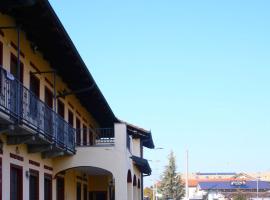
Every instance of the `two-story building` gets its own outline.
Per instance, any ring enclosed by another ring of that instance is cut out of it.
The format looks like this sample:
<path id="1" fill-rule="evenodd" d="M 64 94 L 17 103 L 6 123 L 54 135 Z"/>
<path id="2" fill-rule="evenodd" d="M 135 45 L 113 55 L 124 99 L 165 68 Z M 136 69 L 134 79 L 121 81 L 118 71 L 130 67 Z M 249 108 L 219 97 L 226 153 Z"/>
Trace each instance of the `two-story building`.
<path id="1" fill-rule="evenodd" d="M 142 199 L 143 177 L 151 174 L 151 169 L 146 159 L 143 158 L 143 147 L 154 148 L 151 132 L 122 121 L 116 118 L 64 28 L 51 6 L 47 0 L 0 0 L 0 7 L 0 162 L 0 200 L 125 200 L 136 200 Z"/>

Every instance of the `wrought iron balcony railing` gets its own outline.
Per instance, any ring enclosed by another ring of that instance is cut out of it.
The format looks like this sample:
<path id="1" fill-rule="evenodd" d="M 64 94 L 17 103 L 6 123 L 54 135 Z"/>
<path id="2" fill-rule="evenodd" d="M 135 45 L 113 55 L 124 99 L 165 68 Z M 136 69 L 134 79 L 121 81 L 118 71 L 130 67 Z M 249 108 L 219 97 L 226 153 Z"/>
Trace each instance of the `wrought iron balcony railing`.
<path id="1" fill-rule="evenodd" d="M 75 129 L 66 122 L 60 115 L 55 112 L 43 102 L 33 93 L 28 89 L 21 84 L 16 78 L 0 66 L 0 110 L 2 114 L 9 118 L 9 120 L 15 124 L 21 125 L 26 127 L 52 143 L 62 148 L 75 153 Z"/>
<path id="2" fill-rule="evenodd" d="M 114 145 L 115 141 L 114 132 L 114 128 L 100 128 L 94 129 L 88 128 L 85 128 L 81 129 L 77 129 L 76 132 L 76 145 L 79 146 L 97 146 L 110 145 Z"/>

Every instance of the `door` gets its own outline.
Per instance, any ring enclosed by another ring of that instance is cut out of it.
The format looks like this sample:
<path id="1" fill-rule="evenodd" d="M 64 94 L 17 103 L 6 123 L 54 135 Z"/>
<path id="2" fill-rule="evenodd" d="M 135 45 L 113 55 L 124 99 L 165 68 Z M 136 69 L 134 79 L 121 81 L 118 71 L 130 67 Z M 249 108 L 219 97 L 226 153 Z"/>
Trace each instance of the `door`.
<path id="1" fill-rule="evenodd" d="M 9 79 L 9 86 L 6 93 L 10 95 L 8 98 L 9 99 L 9 103 L 8 107 L 10 111 L 11 111 L 13 115 L 17 115 L 23 112 L 19 112 L 18 108 L 18 105 L 20 106 L 20 110 L 22 110 L 23 95 L 22 95 L 23 92 L 21 87 L 19 91 L 19 83 L 11 78 L 7 78 Z M 10 72 L 19 82 L 23 84 L 23 75 L 24 67 L 22 62 L 20 62 L 20 72 L 19 77 L 17 77 L 17 73 L 18 69 L 17 64 L 17 57 L 15 56 L 11 53 L 10 56 Z M 20 101 L 20 103 L 18 104 L 18 101 Z M 19 93 L 20 93 L 22 94 L 18 94 Z"/>
<path id="2" fill-rule="evenodd" d="M 10 171 L 10 200 L 22 200 L 23 192 L 22 172 L 22 167 L 11 164 Z"/>
<path id="3" fill-rule="evenodd" d="M 31 91 L 29 99 L 30 100 L 29 105 L 29 109 L 30 115 L 35 125 L 39 120 L 38 119 L 39 115 L 38 100 L 39 100 L 40 92 L 40 81 L 34 74 L 30 72 L 30 91 Z"/>
<path id="4" fill-rule="evenodd" d="M 87 193 L 87 186 L 85 183 L 83 186 L 83 200 L 88 200 L 87 195 L 88 191 Z"/>
<path id="5" fill-rule="evenodd" d="M 45 173 L 44 180 L 44 200 L 52 200 L 52 177 L 50 175 L 46 175 Z"/>
<path id="6" fill-rule="evenodd" d="M 60 177 L 57 177 L 57 189 L 56 187 L 57 191 L 56 190 L 57 194 L 57 200 L 64 200 L 64 192 L 65 194 L 64 187 L 64 178 Z"/>
<path id="7" fill-rule="evenodd" d="M 38 171 L 34 170 L 30 170 L 29 183 L 29 200 L 39 200 L 39 175 Z"/>
<path id="8" fill-rule="evenodd" d="M 105 191 L 103 192 L 89 192 L 89 200 L 107 200 L 107 192 Z"/>
<path id="9" fill-rule="evenodd" d="M 95 192 L 95 194 L 96 200 L 107 200 L 107 192 L 105 191 L 103 192 Z"/>
<path id="10" fill-rule="evenodd" d="M 87 129 L 86 125 L 83 125 L 83 145 L 87 145 Z"/>
<path id="11" fill-rule="evenodd" d="M 58 100 L 58 106 L 57 111 L 60 116 L 64 119 L 65 117 L 65 112 L 64 103 L 60 100 Z"/>
<path id="12" fill-rule="evenodd" d="M 72 111 L 70 110 L 68 110 L 68 122 L 73 129 L 74 126 L 74 116 Z M 69 146 L 75 145 L 73 143 L 75 142 L 72 140 L 74 140 L 73 136 L 75 136 L 73 134 L 69 134 L 68 137 Z"/>
<path id="13" fill-rule="evenodd" d="M 57 137 L 58 141 L 62 143 L 63 146 L 65 144 L 64 137 L 65 124 L 64 122 L 65 114 L 65 110 L 64 103 L 60 100 L 58 98 L 57 105 L 58 103 L 57 110 L 58 114 L 62 117 L 58 118 L 57 123 Z"/>
<path id="14" fill-rule="evenodd" d="M 48 135 L 49 138 L 52 138 L 53 134 L 53 115 L 52 111 L 53 107 L 53 94 L 49 88 L 45 87 L 45 103 L 46 105 L 44 111 L 44 128 L 46 135 Z"/>
<path id="15" fill-rule="evenodd" d="M 77 183 L 77 188 L 76 193 L 77 191 L 76 196 L 77 197 L 76 200 L 82 200 L 81 197 L 81 183 Z"/>
<path id="16" fill-rule="evenodd" d="M 0 200 L 2 200 L 2 158 L 0 158 Z"/>
<path id="17" fill-rule="evenodd" d="M 77 145 L 79 145 L 80 147 L 81 143 L 81 123 L 79 119 L 77 117 L 76 120 L 76 141 Z"/>
<path id="18" fill-rule="evenodd" d="M 22 62 L 20 62 L 20 74 L 18 79 L 17 75 L 17 71 L 18 71 L 17 65 L 18 61 L 16 56 L 15 55 L 11 53 L 10 60 L 10 73 L 15 77 L 22 83 L 23 83 L 23 77 L 24 71 L 24 67 Z"/>
<path id="19" fill-rule="evenodd" d="M 49 88 L 45 87 L 45 103 L 49 108 L 53 109 L 53 93 Z"/>

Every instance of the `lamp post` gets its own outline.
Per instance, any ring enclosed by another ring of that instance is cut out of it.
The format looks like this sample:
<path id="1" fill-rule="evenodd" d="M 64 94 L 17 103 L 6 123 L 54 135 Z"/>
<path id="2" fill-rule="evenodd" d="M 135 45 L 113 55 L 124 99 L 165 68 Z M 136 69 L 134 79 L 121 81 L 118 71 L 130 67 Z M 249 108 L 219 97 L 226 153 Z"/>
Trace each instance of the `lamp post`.
<path id="1" fill-rule="evenodd" d="M 153 200 L 158 200 L 157 195 L 157 179 L 153 178 Z M 157 173 L 159 176 L 158 170 L 159 170 L 158 166 L 159 168 L 158 164 L 160 163 L 160 160 L 148 160 L 149 162 L 156 163 L 157 169 L 156 167 Z M 161 147 L 158 147 L 154 148 L 154 150 L 162 150 L 165 148 Z"/>

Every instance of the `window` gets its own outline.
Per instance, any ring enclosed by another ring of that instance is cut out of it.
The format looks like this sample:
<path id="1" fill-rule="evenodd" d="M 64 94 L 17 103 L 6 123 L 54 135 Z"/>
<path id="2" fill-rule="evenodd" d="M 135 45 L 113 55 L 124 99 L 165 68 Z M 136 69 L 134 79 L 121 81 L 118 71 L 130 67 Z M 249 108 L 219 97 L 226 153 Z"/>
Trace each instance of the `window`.
<path id="1" fill-rule="evenodd" d="M 80 130 L 81 126 L 81 123 L 79 119 L 77 117 L 76 120 L 76 141 L 77 145 L 80 145 L 81 143 L 81 128 Z"/>
<path id="2" fill-rule="evenodd" d="M 52 176 L 47 174 L 45 174 L 44 177 L 44 200 L 52 200 Z"/>
<path id="3" fill-rule="evenodd" d="M 76 192 L 77 196 L 77 200 L 81 200 L 81 183 L 77 183 L 77 194 Z"/>
<path id="4" fill-rule="evenodd" d="M 64 200 L 64 178 L 62 177 L 57 177 L 57 186 L 56 190 L 58 191 L 56 191 L 57 195 L 57 199 L 55 200 Z"/>
<path id="5" fill-rule="evenodd" d="M 29 172 L 30 170 L 29 183 L 29 200 L 38 200 L 39 198 L 39 172 L 35 170 L 30 169 Z"/>
<path id="6" fill-rule="evenodd" d="M 65 117 L 65 110 L 64 103 L 60 100 L 58 100 L 58 106 L 57 111 L 60 116 L 64 119 Z"/>
<path id="7" fill-rule="evenodd" d="M 17 74 L 17 57 L 15 56 L 11 53 L 10 62 L 10 73 L 14 75 L 13 76 L 17 78 L 22 84 L 23 82 L 23 75 L 24 67 L 22 62 L 20 62 L 20 74 L 18 79 Z"/>
<path id="8" fill-rule="evenodd" d="M 86 125 L 83 124 L 83 145 L 87 145 L 87 129 Z"/>
<path id="9" fill-rule="evenodd" d="M 15 165 L 11 164 L 10 169 L 10 200 L 22 200 L 23 193 L 23 189 L 22 172 L 22 167 L 20 166 Z"/>

